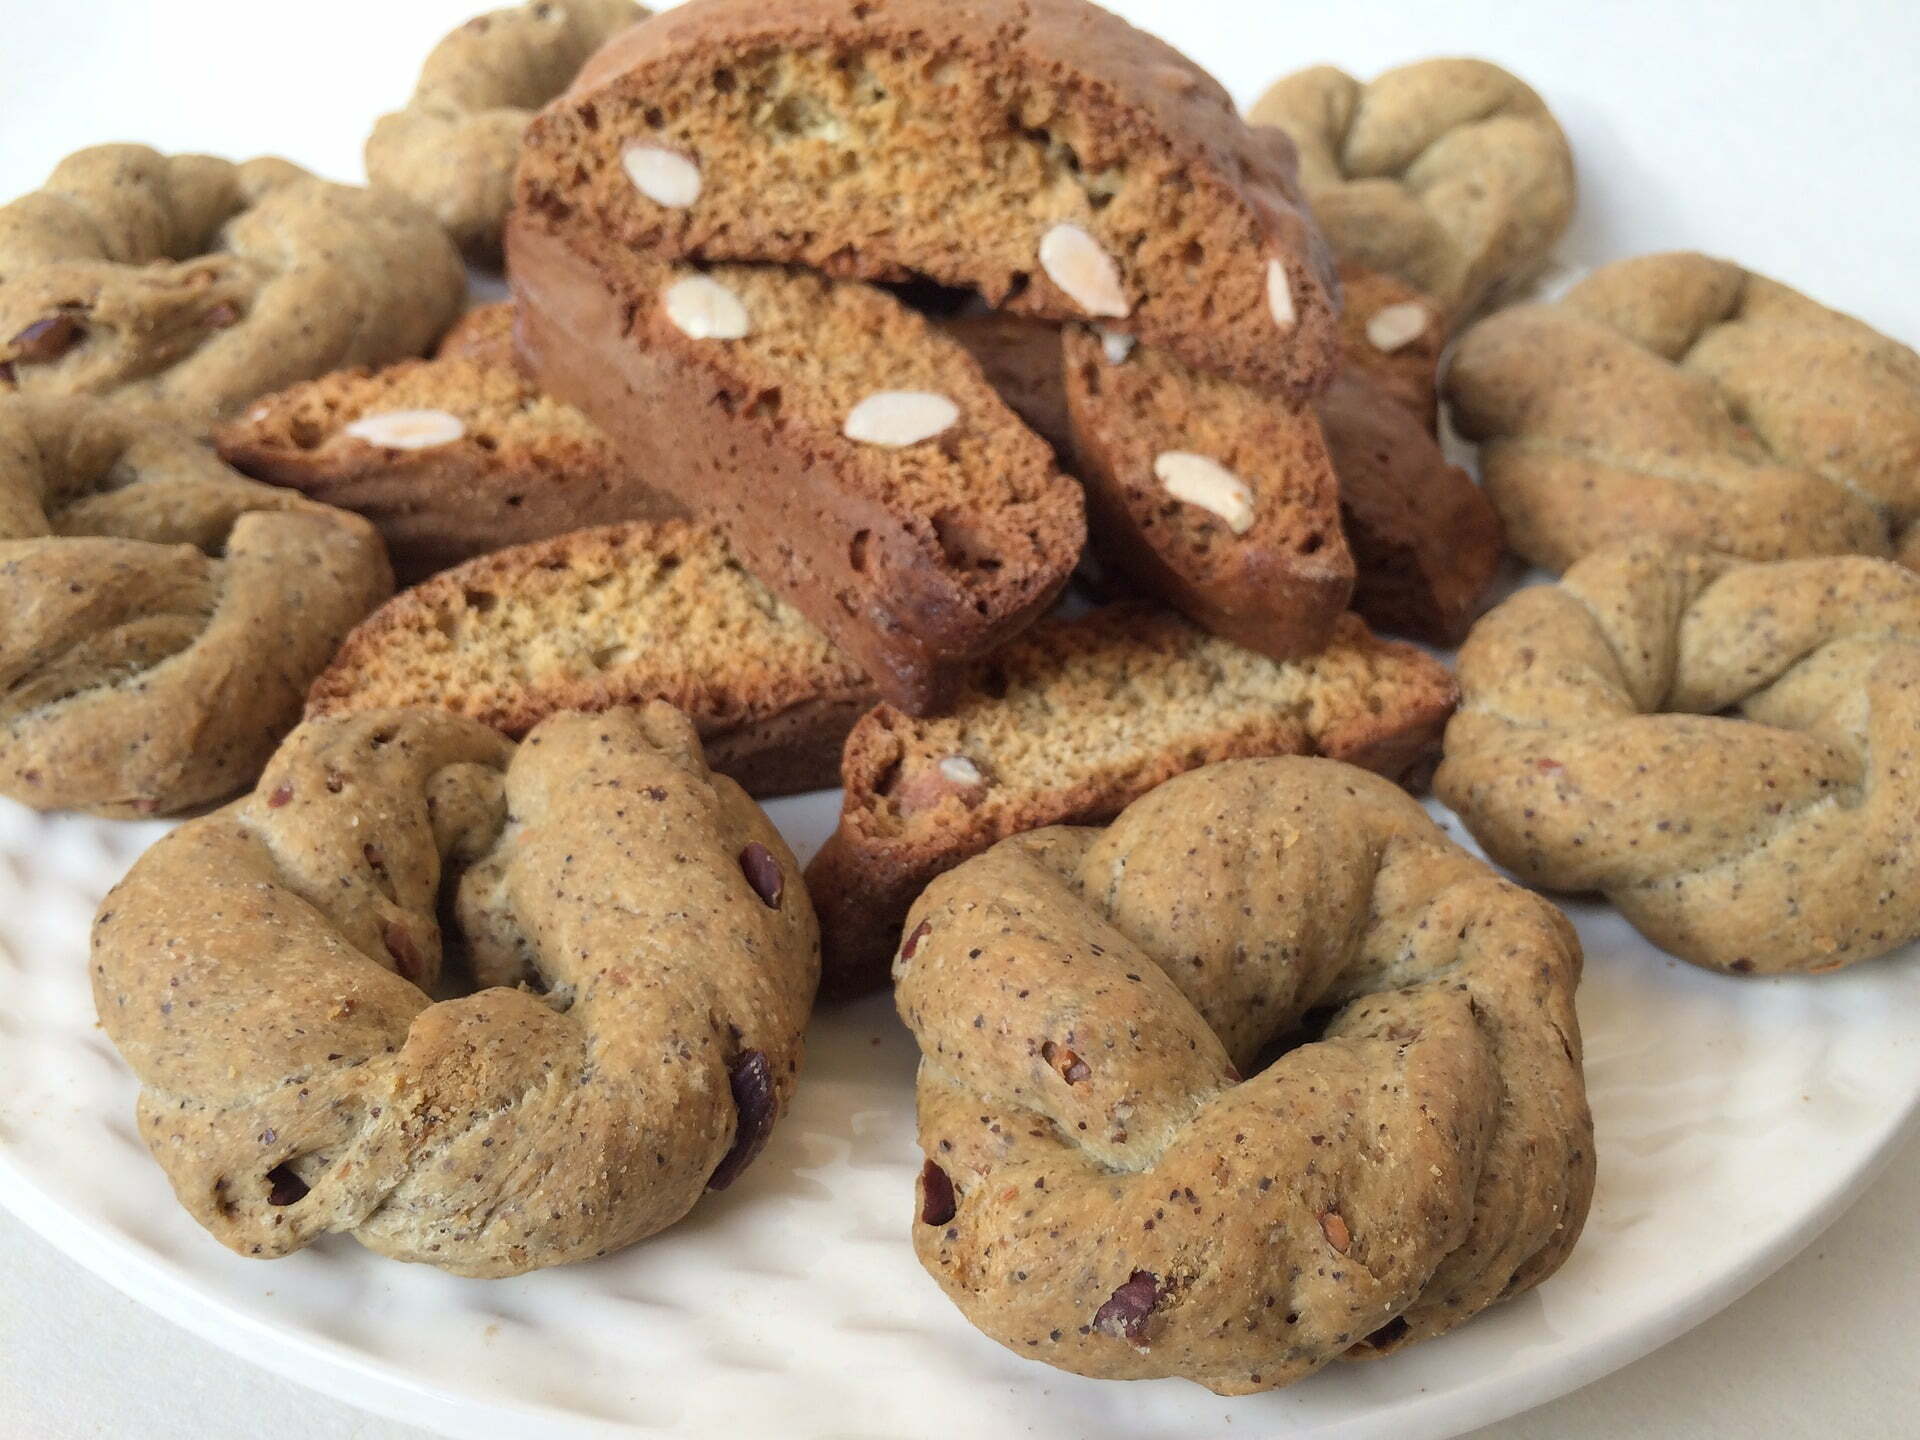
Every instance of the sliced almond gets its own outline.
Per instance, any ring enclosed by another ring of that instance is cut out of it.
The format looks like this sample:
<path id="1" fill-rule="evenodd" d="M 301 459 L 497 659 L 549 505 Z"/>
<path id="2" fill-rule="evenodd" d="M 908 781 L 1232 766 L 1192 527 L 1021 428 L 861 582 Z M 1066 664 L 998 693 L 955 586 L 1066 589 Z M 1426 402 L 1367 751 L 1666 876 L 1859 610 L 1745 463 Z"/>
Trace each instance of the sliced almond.
<path id="1" fill-rule="evenodd" d="M 1123 289 L 1118 265 L 1087 230 L 1072 223 L 1060 223 L 1048 230 L 1039 243 L 1038 254 L 1039 264 L 1050 279 L 1088 315 L 1121 318 L 1128 316 L 1132 308 Z"/>
<path id="2" fill-rule="evenodd" d="M 1297 322 L 1297 312 L 1288 272 L 1284 262 L 1276 259 L 1268 262 L 1267 287 L 1269 304 L 1274 323 L 1283 331 L 1291 331 Z"/>
<path id="3" fill-rule="evenodd" d="M 737 340 L 745 337 L 751 332 L 751 320 L 745 305 L 731 289 L 707 275 L 691 275 L 673 282 L 663 291 L 662 302 L 667 317 L 682 333 L 695 340 Z"/>
<path id="4" fill-rule="evenodd" d="M 1410 344 L 1426 333 L 1432 318 L 1428 308 L 1417 300 L 1388 305 L 1377 312 L 1368 320 L 1365 333 L 1370 344 L 1378 351 L 1390 354 Z"/>
<path id="5" fill-rule="evenodd" d="M 906 391 L 884 391 L 868 396 L 850 411 L 843 425 L 843 434 L 851 440 L 891 448 L 902 448 L 920 443 L 940 434 L 957 422 L 960 414 L 958 406 L 949 398 L 938 393 Z"/>
<path id="6" fill-rule="evenodd" d="M 698 200 L 702 190 L 702 176 L 699 166 L 685 154 L 662 147 L 644 144 L 631 144 L 622 153 L 622 164 L 633 184 L 643 195 L 665 208 L 682 209 L 690 207 Z"/>
<path id="7" fill-rule="evenodd" d="M 951 755 L 940 760 L 938 768 L 941 775 L 952 783 L 965 786 L 977 786 L 984 783 L 984 776 L 976 764 L 967 757 L 960 755 Z"/>
<path id="8" fill-rule="evenodd" d="M 1100 332 L 1103 351 L 1108 362 L 1117 366 L 1125 363 L 1130 357 L 1136 345 L 1135 337 L 1123 332 L 1103 328 Z"/>
<path id="9" fill-rule="evenodd" d="M 1235 474 L 1210 457 L 1188 452 L 1165 452 L 1154 461 L 1154 471 L 1167 493 L 1176 499 L 1207 510 L 1222 519 L 1235 534 L 1243 534 L 1251 528 L 1255 517 L 1254 496 L 1249 487 Z"/>
<path id="10" fill-rule="evenodd" d="M 398 450 L 417 450 L 433 448 L 459 441 L 465 433 L 465 426 L 458 417 L 440 410 L 416 409 L 380 413 L 366 416 L 345 426 L 345 433 L 375 445 Z"/>

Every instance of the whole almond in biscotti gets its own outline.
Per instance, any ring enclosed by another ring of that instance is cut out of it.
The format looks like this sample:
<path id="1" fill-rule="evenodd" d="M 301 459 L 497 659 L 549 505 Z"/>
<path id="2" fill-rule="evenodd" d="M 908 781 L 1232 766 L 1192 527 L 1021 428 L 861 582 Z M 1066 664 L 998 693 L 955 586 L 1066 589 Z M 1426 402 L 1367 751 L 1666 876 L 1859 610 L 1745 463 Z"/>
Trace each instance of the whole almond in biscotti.
<path id="1" fill-rule="evenodd" d="M 1215 760 L 1278 754 L 1326 754 L 1410 783 L 1421 779 L 1456 693 L 1446 667 L 1409 646 L 1376 639 L 1356 616 L 1343 616 L 1323 652 L 1302 660 L 1279 663 L 1207 634 L 1171 612 L 1122 604 L 1069 620 L 1048 619 L 973 670 L 950 715 L 918 721 L 884 704 L 859 720 L 845 746 L 841 824 L 809 866 L 808 882 L 821 918 L 827 987 L 853 994 L 882 984 L 909 905 L 933 878 L 1008 836 L 1048 825 L 1101 823 L 1162 780 Z"/>
<path id="2" fill-rule="evenodd" d="M 1539 272 L 1570 222 L 1576 197 L 1572 155 L 1561 129 L 1539 96 L 1516 76 L 1484 60 L 1446 57 L 1403 66 L 1363 83 L 1329 65 L 1303 70 L 1278 81 L 1248 112 L 1254 125 L 1282 130 L 1299 149 L 1300 183 L 1338 259 L 1398 277 L 1459 318 L 1518 288 Z"/>
<path id="3" fill-rule="evenodd" d="M 547 395 L 513 365 L 510 306 L 494 304 L 464 319 L 433 360 L 409 360 L 377 371 L 343 370 L 264 397 L 213 433 L 220 456 L 243 472 L 366 516 L 380 529 L 403 581 L 415 580 L 473 556 L 593 525 L 677 516 L 681 509 L 620 458 L 603 432 L 576 409 Z"/>
<path id="4" fill-rule="evenodd" d="M 1326 250 L 1300 204 L 1289 150 L 1252 134 L 1217 83 L 1175 51 L 1085 0 L 871 0 L 852 6 L 841 0 L 691 0 L 612 41 L 531 127 L 519 172 L 519 206 L 550 226 L 670 260 L 782 262 L 875 282 L 926 279 L 980 293 L 993 308 L 1060 322 L 1120 318 L 1144 342 L 1265 391 L 1302 397 L 1323 387 L 1333 366 L 1337 306 Z"/>
<path id="5" fill-rule="evenodd" d="M 1355 570 L 1339 520 L 1339 486 L 1314 409 L 1292 405 L 1232 381 L 1196 372 L 1169 354 L 1142 343 L 1116 365 L 1097 332 L 1076 326 L 1064 338 L 1065 375 L 1076 472 L 1087 487 L 1090 539 L 1103 560 L 1215 633 L 1280 660 L 1311 653 L 1323 646 L 1353 592 Z"/>
<path id="6" fill-rule="evenodd" d="M 482 263 L 498 263 L 503 221 L 511 202 L 514 168 L 524 130 L 537 109 L 565 89 L 585 60 L 607 39 L 651 13 L 631 0 L 531 0 L 524 4 L 476 15 L 443 38 L 428 55 L 410 100 L 402 110 L 382 116 L 364 147 L 367 172 L 372 183 L 403 194 L 434 215 L 464 251 Z"/>
<path id="7" fill-rule="evenodd" d="M 1648 534 L 1668 536 L 1756 560 L 1851 552 L 1920 561 L 1920 354 L 1863 323 L 1730 262 L 1692 253 L 1668 253 L 1617 262 L 1593 272 L 1557 303 L 1524 306 L 1492 317 L 1463 336 L 1449 367 L 1445 389 L 1455 426 L 1481 444 L 1480 471 L 1515 551 L 1557 572 L 1598 547 Z"/>
<path id="8" fill-rule="evenodd" d="M 894 964 L 897 1008 L 921 1047 L 916 1104 L 924 1163 L 911 1216 L 916 1255 L 970 1322 L 1017 1354 L 1093 1378 L 1181 1377 L 1236 1396 L 1291 1384 L 1336 1359 L 1373 1357 L 1441 1334 L 1553 1275 L 1574 1247 L 1588 1213 L 1596 1170 L 1575 1000 L 1583 956 L 1563 915 L 1451 842 L 1415 802 L 1382 779 L 1321 759 L 1267 758 L 1212 765 L 1172 780 L 1128 806 L 1106 830 L 1056 827 L 1004 841 L 929 885 L 908 916 Z"/>
<path id="9" fill-rule="evenodd" d="M 735 295 L 751 321 L 742 338 L 695 338 L 674 321 L 664 300 L 693 273 L 687 266 L 555 231 L 537 214 L 516 211 L 508 232 L 522 354 L 545 389 L 577 406 L 603 428 L 633 472 L 723 531 L 734 555 L 867 672 L 887 699 L 914 713 L 934 713 L 947 702 L 967 669 L 1042 615 L 1071 576 L 1085 541 L 1080 487 L 1059 472 L 1053 452 L 1012 414 L 962 346 L 882 288 L 781 266 L 718 264 L 697 272 Z"/>

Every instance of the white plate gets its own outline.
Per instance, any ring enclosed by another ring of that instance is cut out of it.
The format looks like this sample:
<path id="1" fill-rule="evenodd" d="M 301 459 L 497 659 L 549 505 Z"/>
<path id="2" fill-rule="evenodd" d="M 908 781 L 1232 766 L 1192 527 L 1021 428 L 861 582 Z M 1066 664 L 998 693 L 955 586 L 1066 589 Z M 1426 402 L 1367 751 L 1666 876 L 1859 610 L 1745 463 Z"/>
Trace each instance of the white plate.
<path id="1" fill-rule="evenodd" d="M 1164 1440 L 1214 1433 L 1419 1440 L 1487 1422 L 1570 1390 L 1660 1344 L 1726 1304 L 1804 1245 L 1868 1180 L 1920 1100 L 1920 957 L 1904 954 L 1816 980 L 1731 981 L 1661 957 L 1602 907 L 1576 910 L 1590 965 L 1580 997 L 1601 1178 L 1587 1234 L 1564 1270 L 1540 1290 L 1382 1364 L 1336 1367 L 1291 1390 L 1228 1402 L 1180 1381 L 1120 1385 L 1086 1381 L 1013 1356 L 972 1331 L 917 1265 L 907 1240 L 919 1154 L 912 1140 L 910 1042 L 883 999 L 827 1011 L 816 1020 L 797 1106 L 742 1181 L 663 1236 L 603 1261 L 506 1281 L 469 1281 L 382 1260 L 341 1238 L 277 1263 L 242 1260 L 215 1244 L 178 1207 L 132 1130 L 135 1085 L 95 1022 L 86 977 L 87 922 L 102 893 L 162 827 L 43 817 L 0 804 L 0 1201 L 81 1262 L 201 1335 L 282 1373 L 394 1416 L 459 1434 L 860 1437 L 1122 1436 Z M 808 854 L 833 822 L 833 799 L 815 795 L 770 807 L 797 849 Z"/>

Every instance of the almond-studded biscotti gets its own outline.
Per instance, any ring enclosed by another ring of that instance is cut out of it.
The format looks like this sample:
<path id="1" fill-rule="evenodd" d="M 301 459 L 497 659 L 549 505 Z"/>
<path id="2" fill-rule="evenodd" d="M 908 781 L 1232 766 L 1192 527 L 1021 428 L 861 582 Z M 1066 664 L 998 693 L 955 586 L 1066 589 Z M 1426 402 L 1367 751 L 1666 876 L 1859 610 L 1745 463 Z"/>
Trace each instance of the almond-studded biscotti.
<path id="1" fill-rule="evenodd" d="M 591 525 L 676 515 L 681 511 L 622 461 L 599 428 L 573 407 L 545 395 L 511 365 L 508 307 L 498 305 L 462 322 L 437 359 L 405 361 L 382 370 L 343 370 L 264 397 L 214 433 L 222 458 L 243 472 L 366 516 L 380 529 L 403 579 L 417 578 L 472 556 Z"/>
<path id="2" fill-rule="evenodd" d="M 402 593 L 354 632 L 311 690 L 308 716 L 415 705 L 448 709 L 519 737 L 550 714 L 665 699 L 693 720 L 712 766 L 760 796 L 835 786 L 842 741 L 856 718 L 875 702 L 876 690 L 857 667 L 743 569 L 711 527 L 669 520 L 590 529 L 481 557 Z"/>
<path id="3" fill-rule="evenodd" d="M 883 984 L 907 908 L 931 879 L 1010 835 L 1055 824 L 1102 824 L 1139 796 L 1176 774 L 1219 760 L 1281 754 L 1328 755 L 1400 779 L 1431 758 L 1456 697 L 1447 668 L 1409 646 L 1375 639 L 1356 616 L 1344 617 L 1325 652 L 1302 661 L 1279 663 L 1204 633 L 1176 615 L 1144 607 L 1116 605 L 1072 620 L 1048 620 L 974 671 L 951 717 L 918 722 L 885 705 L 862 717 L 848 740 L 842 769 L 845 791 L 840 826 L 809 866 L 806 881 L 822 921 L 826 985 L 845 995 Z"/>
<path id="4" fill-rule="evenodd" d="M 1064 321 L 1112 319 L 1191 364 L 1300 399 L 1322 387 L 1334 367 L 1336 306 L 1328 253 L 1299 202 L 1292 149 L 1251 132 L 1221 86 L 1178 52 L 1083 0 L 692 0 L 614 39 L 530 126 L 518 173 L 518 206 L 599 244 L 703 262 L 771 260 L 879 282 L 922 278 L 979 292 L 992 307 Z"/>
<path id="5" fill-rule="evenodd" d="M 700 271 L 554 232 L 539 216 L 516 212 L 509 225 L 509 257 L 521 354 L 547 391 L 578 406 L 608 433 L 629 467 L 723 530 L 740 561 L 805 615 L 872 676 L 885 698 L 915 714 L 944 707 L 968 664 L 992 651 L 1040 616 L 1065 584 L 1084 545 L 1083 501 L 1047 446 L 1006 407 L 963 348 L 876 286 L 775 266 L 723 265 Z"/>
<path id="6" fill-rule="evenodd" d="M 1197 372 L 1166 352 L 1117 343 L 1077 326 L 1064 336 L 1065 377 L 1077 472 L 1087 488 L 1090 536 L 1102 559 L 1215 634 L 1279 660 L 1310 654 L 1324 646 L 1353 592 L 1356 571 L 1340 526 L 1338 481 L 1312 405 L 1293 405 L 1229 380 Z"/>

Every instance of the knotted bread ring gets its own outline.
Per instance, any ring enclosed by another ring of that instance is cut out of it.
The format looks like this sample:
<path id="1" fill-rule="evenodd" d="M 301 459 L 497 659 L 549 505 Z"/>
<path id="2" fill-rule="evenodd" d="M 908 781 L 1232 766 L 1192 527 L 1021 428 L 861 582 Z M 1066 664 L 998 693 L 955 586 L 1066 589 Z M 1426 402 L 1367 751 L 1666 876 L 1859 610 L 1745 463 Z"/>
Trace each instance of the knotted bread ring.
<path id="1" fill-rule="evenodd" d="M 1513 549 L 1556 573 L 1596 548 L 1651 532 L 1757 560 L 1840 553 L 1893 555 L 1920 565 L 1920 355 L 1860 322 L 1728 262 L 1693 253 L 1671 253 L 1618 262 L 1595 271 L 1556 304 L 1515 307 L 1476 326 L 1460 342 L 1445 381 L 1453 419 L 1462 434 L 1480 442 L 1483 480 L 1506 525 Z"/>
<path id="2" fill-rule="evenodd" d="M 1017 1353 L 1097 1378 L 1188 1377 L 1226 1395 L 1287 1385 L 1338 1357 L 1376 1354 L 1441 1332 L 1552 1274 L 1577 1240 L 1595 1175 L 1574 999 L 1580 945 L 1560 913 L 1451 844 L 1415 802 L 1388 782 L 1332 761 L 1284 758 L 1231 762 L 1188 773 L 1135 802 L 1108 829 L 1054 828 L 1007 840 L 934 883 L 914 908 L 895 968 L 899 1008 L 922 1048 L 918 1093 L 923 1168 L 914 1243 L 923 1263 L 974 1324 Z M 1317 1041 L 1299 1032 L 1307 1015 L 1336 1011 Z M 1289 1034 L 1297 1044 L 1256 1074 L 1258 1058 Z"/>
<path id="3" fill-rule="evenodd" d="M 120 817 L 169 813 L 224 798 L 251 781 L 301 712 L 306 690 L 353 627 L 391 593 L 393 583 L 381 539 L 365 519 L 241 477 L 181 429 L 142 421 L 103 401 L 0 397 L 0 699 L 0 793 L 40 809 L 74 808 Z"/>
<path id="4" fill-rule="evenodd" d="M 792 1092 L 818 966 L 817 928 L 793 859 L 769 821 L 731 780 L 709 774 L 690 723 L 658 702 L 645 708 L 551 717 L 518 747 L 482 724 L 433 710 L 378 711 L 307 722 L 288 739 L 251 797 L 176 829 L 147 853 L 102 904 L 93 937 L 95 998 L 103 1024 L 143 1083 L 139 1127 L 183 1204 L 222 1242 L 246 1256 L 281 1257 L 332 1231 L 350 1233 L 375 1252 L 472 1276 L 501 1276 L 605 1254 L 671 1224 L 751 1161 Z M 434 1003 L 443 949 L 437 913 L 452 914 L 477 991 Z"/>
<path id="5" fill-rule="evenodd" d="M 1493 857 L 1531 884 L 1563 891 L 1602 891 L 1652 942 L 1698 965 L 1741 973 L 1833 970 L 1920 937 L 1920 576 L 1884 560 L 1842 557 L 1755 564 L 1650 538 L 1615 546 L 1579 561 L 1557 585 L 1524 589 L 1478 623 L 1458 657 L 1463 703 L 1449 727 L 1435 789 Z"/>
<path id="6" fill-rule="evenodd" d="M 105 145 L 78 152 L 59 163 L 43 187 L 0 208 L 0 394 L 100 395 L 201 431 L 256 396 L 345 366 L 380 364 L 424 351 L 459 313 L 467 282 L 458 255 L 431 217 L 401 197 L 323 181 L 283 160 L 263 158 L 237 165 L 205 155 L 167 156 L 138 145 Z"/>
<path id="7" fill-rule="evenodd" d="M 1430 59 L 1389 71 L 1364 84 L 1330 65 L 1303 70 L 1278 81 L 1248 112 L 1251 123 L 1282 129 L 1299 148 L 1301 182 L 1332 247 L 1341 260 L 1400 277 L 1458 319 L 1523 284 L 1540 270 L 1571 220 L 1575 201 L 1573 161 L 1565 136 L 1540 97 L 1516 76 L 1484 60 Z"/>
<path id="8" fill-rule="evenodd" d="M 488 264 L 499 260 L 502 225 L 511 203 L 514 172 L 522 134 L 534 112 L 565 90 L 587 58 L 610 37 L 651 14 L 631 0 L 530 0 L 524 4 L 475 16 L 444 37 L 429 54 L 407 107 L 380 118 L 364 149 L 367 172 L 372 183 L 405 194 L 434 215 L 463 250 Z"/>

